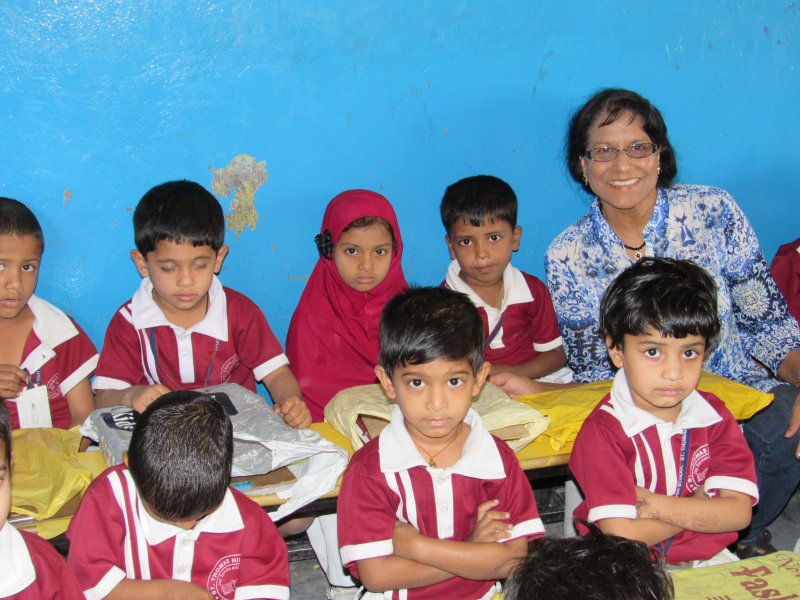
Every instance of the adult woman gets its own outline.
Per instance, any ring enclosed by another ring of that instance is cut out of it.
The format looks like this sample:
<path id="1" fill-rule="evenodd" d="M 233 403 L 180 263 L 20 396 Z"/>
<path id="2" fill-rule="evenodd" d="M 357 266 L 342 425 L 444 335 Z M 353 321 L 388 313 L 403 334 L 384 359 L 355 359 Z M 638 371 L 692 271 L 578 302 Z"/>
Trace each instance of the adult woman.
<path id="1" fill-rule="evenodd" d="M 769 273 L 754 233 L 738 206 L 726 192 L 716 188 L 672 184 L 677 171 L 675 157 L 661 113 L 641 96 L 627 90 L 609 89 L 595 94 L 572 118 L 568 134 L 567 159 L 571 176 L 596 198 L 587 214 L 557 237 L 547 250 L 545 264 L 548 281 L 575 381 L 586 382 L 610 378 L 614 374 L 603 339 L 598 333 L 599 304 L 607 286 L 625 267 L 646 254 L 691 260 L 708 270 L 717 283 L 722 331 L 718 345 L 707 359 L 705 369 L 776 395 L 773 404 L 744 425 L 746 438 L 756 457 L 761 498 L 747 536 L 740 543 L 740 556 L 761 553 L 771 548 L 766 527 L 780 512 L 800 481 L 800 463 L 797 458 L 800 423 L 800 329 L 791 317 Z"/>

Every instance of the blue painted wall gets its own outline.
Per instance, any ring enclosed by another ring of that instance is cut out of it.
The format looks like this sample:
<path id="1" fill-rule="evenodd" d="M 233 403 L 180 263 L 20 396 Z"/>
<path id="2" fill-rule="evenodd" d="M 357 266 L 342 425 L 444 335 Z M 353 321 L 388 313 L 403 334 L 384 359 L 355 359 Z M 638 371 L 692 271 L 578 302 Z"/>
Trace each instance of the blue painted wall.
<path id="1" fill-rule="evenodd" d="M 445 186 L 463 176 L 487 172 L 507 179 L 520 196 L 523 247 L 514 262 L 541 277 L 543 252 L 551 239 L 584 212 L 588 199 L 566 175 L 561 156 L 566 119 L 598 87 L 627 86 L 650 98 L 664 112 L 679 157 L 679 181 L 718 185 L 732 192 L 751 219 L 769 258 L 783 241 L 800 236 L 798 160 L 800 132 L 800 3 L 785 1 L 632 2 L 428 1 L 289 2 L 254 0 L 195 2 L 94 0 L 10 1 L 0 4 L 0 194 L 27 201 L 42 221 L 48 243 L 38 292 L 77 317 L 98 345 L 111 314 L 136 288 L 139 278 L 128 256 L 132 241 L 131 210 L 148 187 L 169 179 L 192 178 L 211 188 L 213 172 L 243 153 L 265 162 L 268 178 L 254 196 L 260 218 L 255 229 L 227 236 L 232 249 L 223 271 L 223 281 L 251 296 L 264 310 L 281 340 L 317 253 L 312 242 L 328 199 L 345 188 L 364 187 L 382 191 L 395 205 L 406 242 L 405 267 L 408 279 L 431 284 L 441 281 L 448 261 L 436 210 Z M 232 196 L 219 198 L 228 213 Z"/>

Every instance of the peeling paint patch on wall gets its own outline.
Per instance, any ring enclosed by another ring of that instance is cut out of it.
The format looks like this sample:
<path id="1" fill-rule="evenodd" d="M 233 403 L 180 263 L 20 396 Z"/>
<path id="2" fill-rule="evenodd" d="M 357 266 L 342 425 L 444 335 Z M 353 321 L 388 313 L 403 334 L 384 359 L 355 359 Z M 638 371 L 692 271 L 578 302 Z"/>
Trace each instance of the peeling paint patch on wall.
<path id="1" fill-rule="evenodd" d="M 226 215 L 226 230 L 234 231 L 237 238 L 247 226 L 254 232 L 259 216 L 255 204 L 255 196 L 259 188 L 266 182 L 268 175 L 266 168 L 266 161 L 259 162 L 252 156 L 243 154 L 235 157 L 226 167 L 219 169 L 210 168 L 213 172 L 212 185 L 212 192 L 219 197 L 227 197 L 234 194 L 230 207 L 230 214 Z"/>

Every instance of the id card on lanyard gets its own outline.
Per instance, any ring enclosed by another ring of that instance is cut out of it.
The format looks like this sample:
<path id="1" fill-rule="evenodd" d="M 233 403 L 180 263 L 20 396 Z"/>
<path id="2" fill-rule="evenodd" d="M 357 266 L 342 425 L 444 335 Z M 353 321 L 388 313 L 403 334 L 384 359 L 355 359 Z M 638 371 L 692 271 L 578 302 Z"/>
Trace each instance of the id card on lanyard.
<path id="1" fill-rule="evenodd" d="M 39 370 L 32 376 L 27 388 L 16 398 L 17 410 L 20 428 L 24 429 L 29 428 L 51 428 L 52 426 L 49 398 L 46 386 L 40 385 L 41 374 Z"/>

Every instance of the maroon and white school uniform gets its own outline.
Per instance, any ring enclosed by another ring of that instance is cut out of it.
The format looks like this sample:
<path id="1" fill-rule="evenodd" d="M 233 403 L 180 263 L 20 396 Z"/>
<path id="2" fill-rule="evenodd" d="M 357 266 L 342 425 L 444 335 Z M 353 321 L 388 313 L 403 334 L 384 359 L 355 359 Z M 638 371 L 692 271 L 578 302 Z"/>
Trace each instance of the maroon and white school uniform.
<path id="1" fill-rule="evenodd" d="M 18 530 L 7 522 L 0 531 L 0 599 L 29 600 L 76 600 L 84 597 L 74 574 L 63 559 L 49 542 L 30 532 Z"/>
<path id="2" fill-rule="evenodd" d="M 216 599 L 289 598 L 289 574 L 287 549 L 279 532 L 262 508 L 236 490 L 228 489 L 221 505 L 189 530 L 156 520 L 145 509 L 129 471 L 122 464 L 108 469 L 90 485 L 69 527 L 70 551 L 68 559 L 88 600 L 103 598 L 124 578 L 143 580 L 168 579 L 188 581 L 208 590 Z"/>
<path id="3" fill-rule="evenodd" d="M 98 362 L 97 350 L 85 332 L 69 317 L 59 309 L 37 296 L 32 296 L 27 303 L 34 316 L 33 326 L 24 346 L 22 362 L 19 367 L 25 369 L 31 374 L 32 384 L 46 387 L 49 401 L 52 426 L 58 428 L 70 428 L 72 419 L 65 395 L 78 384 L 91 375 Z M 16 402 L 12 398 L 6 401 L 10 415 L 12 428 L 20 428 Z"/>
<path id="4" fill-rule="evenodd" d="M 486 431 L 477 413 L 470 409 L 464 421 L 471 429 L 464 446 L 463 455 L 455 465 L 447 468 L 429 467 L 405 428 L 403 415 L 396 406 L 390 423 L 375 440 L 370 441 L 354 455 L 343 478 L 337 507 L 339 544 L 343 563 L 358 578 L 356 561 L 392 555 L 392 532 L 397 520 L 411 524 L 423 535 L 447 540 L 466 541 L 475 527 L 478 504 L 497 497 L 499 503 L 493 510 L 510 512 L 513 528 L 510 539 L 542 536 L 544 532 L 530 484 L 522 470 L 513 451 L 503 442 Z M 387 592 L 385 598 L 479 598 L 493 588 L 495 581 L 479 581 L 455 577 L 442 582 L 420 588 Z"/>
<path id="5" fill-rule="evenodd" d="M 172 324 L 152 298 L 153 286 L 149 278 L 144 278 L 133 298 L 119 309 L 109 324 L 93 383 L 94 390 L 123 389 L 137 385 L 149 385 L 160 383 L 171 389 L 195 389 L 223 383 L 237 383 L 255 392 L 255 380 L 259 381 L 288 362 L 262 311 L 244 295 L 224 286 L 214 277 L 209 292 L 208 311 L 203 319 L 188 330 Z"/>
<path id="6" fill-rule="evenodd" d="M 683 401 L 680 413 L 675 423 L 665 422 L 633 404 L 624 371 L 620 368 L 615 377 L 611 391 L 595 408 L 586 419 L 574 445 L 569 466 L 586 498 L 574 512 L 574 517 L 594 522 L 610 518 L 637 519 L 635 486 L 646 488 L 655 493 L 675 496 L 681 473 L 682 455 L 686 456 L 684 482 L 679 496 L 690 497 L 700 488 L 712 498 L 721 490 L 736 491 L 751 496 L 753 505 L 759 500 L 753 456 L 736 421 L 722 401 L 712 394 L 695 390 Z M 701 533 L 685 530 L 666 543 L 654 547 L 661 552 L 668 546 L 667 563 L 710 559 L 737 540 L 737 532 L 717 533 Z M 687 430 L 689 434 L 688 448 L 685 442 Z M 578 525 L 579 532 L 585 533 L 585 528 Z"/>
<path id="7" fill-rule="evenodd" d="M 502 323 L 485 351 L 485 359 L 491 363 L 517 365 L 532 359 L 538 354 L 562 346 L 562 340 L 550 294 L 544 283 L 537 278 L 521 271 L 508 264 L 503 273 L 503 285 L 504 295 L 500 310 L 485 303 L 471 287 L 459 277 L 461 269 L 457 261 L 453 260 L 449 265 L 445 283 L 446 287 L 467 294 L 478 310 L 484 323 L 484 338 L 488 339 L 497 326 L 502 314 Z"/>

